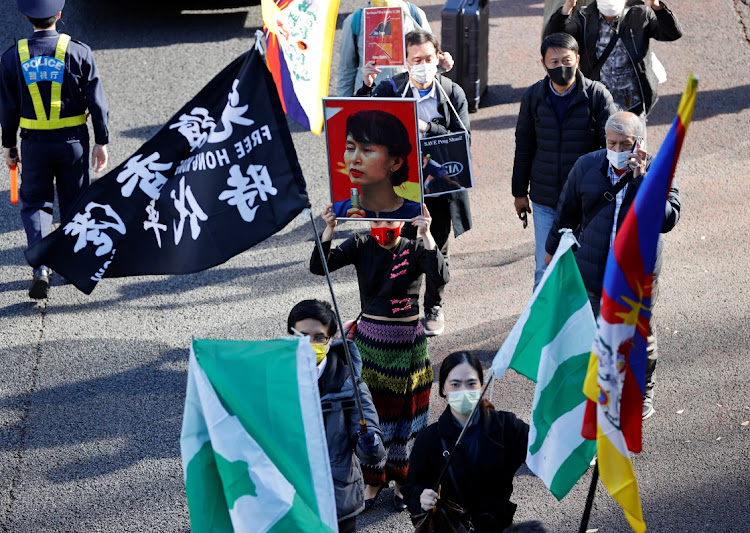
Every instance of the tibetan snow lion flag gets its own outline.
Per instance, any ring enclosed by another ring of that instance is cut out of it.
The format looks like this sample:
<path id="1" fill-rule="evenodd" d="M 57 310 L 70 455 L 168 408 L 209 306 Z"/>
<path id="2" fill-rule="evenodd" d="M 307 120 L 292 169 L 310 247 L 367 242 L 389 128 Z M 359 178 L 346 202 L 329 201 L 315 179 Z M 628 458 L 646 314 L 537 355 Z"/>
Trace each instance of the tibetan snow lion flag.
<path id="1" fill-rule="evenodd" d="M 278 532 L 299 531 L 328 533 L 338 530 L 334 491 L 318 389 L 315 355 L 307 339 L 294 338 L 269 341 L 241 341 L 193 340 L 190 353 L 186 401 L 180 443 L 188 506 L 192 530 L 196 532 Z"/>
<path id="2" fill-rule="evenodd" d="M 222 263 L 282 229 L 309 205 L 305 184 L 285 117 L 271 76 L 260 53 L 254 49 L 239 57 L 222 71 L 131 157 L 86 189 L 57 230 L 26 251 L 27 260 L 34 267 L 45 265 L 60 273 L 82 291 L 90 295 L 101 278 L 156 274 L 182 274 L 200 271 Z"/>
<path id="3" fill-rule="evenodd" d="M 584 390 L 588 400 L 582 435 L 588 439 L 597 439 L 598 465 L 602 481 L 610 494 L 621 506 L 632 529 L 639 533 L 646 530 L 637 483 L 628 450 L 639 453 L 641 449 L 642 404 L 645 385 L 646 351 L 651 309 L 651 294 L 658 239 L 665 211 L 664 207 L 686 132 L 691 120 L 697 93 L 697 80 L 691 73 L 674 121 L 650 167 L 618 232 L 608 256 L 603 283 L 600 315 L 597 326 L 597 333 L 592 347 Z"/>
<path id="4" fill-rule="evenodd" d="M 509 367 L 537 383 L 533 400 L 526 464 L 545 484 L 558 500 L 562 499 L 573 487 L 587 469 L 596 451 L 596 443 L 583 439 L 579 430 L 583 421 L 586 398 L 582 390 L 587 368 L 590 350 L 596 328 L 594 316 L 571 247 L 577 242 L 569 229 L 563 234 L 556 252 L 535 292 L 494 359 L 492 366 L 492 372 L 500 378 Z"/>
<path id="5" fill-rule="evenodd" d="M 304 127 L 319 135 L 323 126 L 323 112 L 321 101 L 328 93 L 334 34 L 339 3 L 339 0 L 261 0 L 267 51 L 267 65 L 273 76 L 286 113 Z"/>

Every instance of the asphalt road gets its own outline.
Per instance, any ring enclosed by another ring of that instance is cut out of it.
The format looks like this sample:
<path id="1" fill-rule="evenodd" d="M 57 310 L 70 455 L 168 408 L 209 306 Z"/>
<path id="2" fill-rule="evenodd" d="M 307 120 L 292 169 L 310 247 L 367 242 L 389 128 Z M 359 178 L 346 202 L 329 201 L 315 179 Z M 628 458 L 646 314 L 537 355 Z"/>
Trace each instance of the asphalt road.
<path id="1" fill-rule="evenodd" d="M 55 281 L 49 300 L 39 305 L 26 297 L 30 273 L 23 259 L 25 240 L 16 206 L 9 204 L 7 169 L 0 172 L 0 528 L 4 531 L 187 531 L 189 526 L 179 454 L 179 437 L 184 397 L 188 344 L 191 337 L 258 339 L 282 335 L 288 309 L 301 298 L 327 298 L 325 281 L 306 272 L 312 246 L 310 226 L 298 221 L 270 240 L 216 268 L 193 275 L 104 280 L 90 297 Z M 747 532 L 750 515 L 748 494 L 750 401 L 748 394 L 750 327 L 748 190 L 750 102 L 750 12 L 746 0 L 684 0 L 673 5 L 686 33 L 677 43 L 656 43 L 653 47 L 670 75 L 649 124 L 649 147 L 655 151 L 666 133 L 690 69 L 701 76 L 699 99 L 677 173 L 683 201 L 682 220 L 668 238 L 658 306 L 660 358 L 654 416 L 644 424 L 644 452 L 634 459 L 646 521 L 651 531 Z M 471 194 L 475 228 L 454 243 L 444 336 L 428 341 L 435 366 L 454 349 L 476 350 L 487 366 L 530 296 L 533 276 L 533 232 L 515 220 L 510 189 L 516 115 L 523 89 L 544 75 L 537 60 L 542 10 L 540 1 L 498 0 L 491 1 L 491 68 L 488 93 L 478 113 L 472 115 L 472 157 L 477 186 Z M 232 0 L 225 9 L 202 10 L 199 2 L 176 2 L 129 3 L 80 0 L 65 7 L 63 30 L 93 47 L 111 106 L 111 155 L 113 167 L 129 155 L 227 63 L 251 46 L 261 9 Z M 517 520 L 540 519 L 550 531 L 577 531 L 588 485 L 588 474 L 562 502 L 557 502 L 537 479 L 523 468 L 515 480 Z M 292 124 L 293 136 L 316 213 L 327 200 L 324 140 Z M 495 404 L 528 420 L 534 384 L 510 372 L 495 389 Z M 391 491 L 385 491 L 377 508 L 359 519 L 363 532 L 409 531 L 408 517 L 390 512 Z M 604 532 L 628 530 L 622 512 L 599 485 L 589 528 Z M 1 0 L 0 36 L 7 46 L 29 33 L 12 0 Z M 336 292 L 346 317 L 354 317 L 359 307 L 353 272 L 335 274 Z M 418 1 L 439 30 L 440 1 Z M 433 393 L 433 420 L 446 404 Z M 340 22 L 357 4 L 342 0 Z"/>

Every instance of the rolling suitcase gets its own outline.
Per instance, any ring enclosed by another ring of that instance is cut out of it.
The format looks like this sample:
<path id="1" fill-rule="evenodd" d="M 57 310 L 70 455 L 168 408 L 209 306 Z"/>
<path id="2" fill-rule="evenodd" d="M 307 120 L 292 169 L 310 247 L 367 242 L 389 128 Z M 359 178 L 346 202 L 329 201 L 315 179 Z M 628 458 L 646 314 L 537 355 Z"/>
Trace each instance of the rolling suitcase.
<path id="1" fill-rule="evenodd" d="M 444 50 L 450 52 L 455 61 L 454 68 L 445 75 L 460 85 L 466 93 L 470 112 L 476 112 L 481 98 L 486 91 L 488 78 L 489 22 L 489 0 L 447 0 L 442 11 L 442 26 L 441 45 Z"/>

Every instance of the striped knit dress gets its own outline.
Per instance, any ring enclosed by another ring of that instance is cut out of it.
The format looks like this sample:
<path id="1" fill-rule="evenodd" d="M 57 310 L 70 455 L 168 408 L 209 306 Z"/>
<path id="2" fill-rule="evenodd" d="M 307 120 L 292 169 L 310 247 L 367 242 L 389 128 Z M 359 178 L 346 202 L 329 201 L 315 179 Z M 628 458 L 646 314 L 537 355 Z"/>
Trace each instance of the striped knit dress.
<path id="1" fill-rule="evenodd" d="M 371 485 L 381 485 L 392 479 L 401 484 L 406 482 L 409 458 L 417 433 L 427 425 L 431 383 L 433 379 L 433 369 L 428 357 L 426 338 L 422 323 L 417 320 L 407 323 L 392 323 L 364 318 L 358 324 L 354 341 L 359 349 L 363 364 L 362 377 L 369 387 L 379 418 L 386 455 L 380 463 L 372 465 L 362 463 L 364 482 Z"/>

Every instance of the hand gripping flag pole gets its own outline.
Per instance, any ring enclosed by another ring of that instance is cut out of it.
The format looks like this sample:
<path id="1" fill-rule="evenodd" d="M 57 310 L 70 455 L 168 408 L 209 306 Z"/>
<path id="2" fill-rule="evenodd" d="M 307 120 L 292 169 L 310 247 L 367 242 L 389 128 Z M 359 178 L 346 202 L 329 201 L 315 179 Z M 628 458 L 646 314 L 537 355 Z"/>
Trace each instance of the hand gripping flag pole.
<path id="1" fill-rule="evenodd" d="M 319 235 L 315 224 L 314 217 L 311 210 L 308 207 L 306 210 L 310 220 L 318 249 L 331 296 L 333 305 L 335 312 L 339 330 L 342 336 L 344 351 L 351 378 L 353 385 L 355 401 L 358 411 L 360 419 L 360 433 L 365 434 L 367 430 L 366 421 L 364 415 L 356 377 L 352 360 L 348 345 L 348 337 L 347 333 L 344 329 L 340 313 L 333 288 L 328 267 L 327 262 Z"/>

